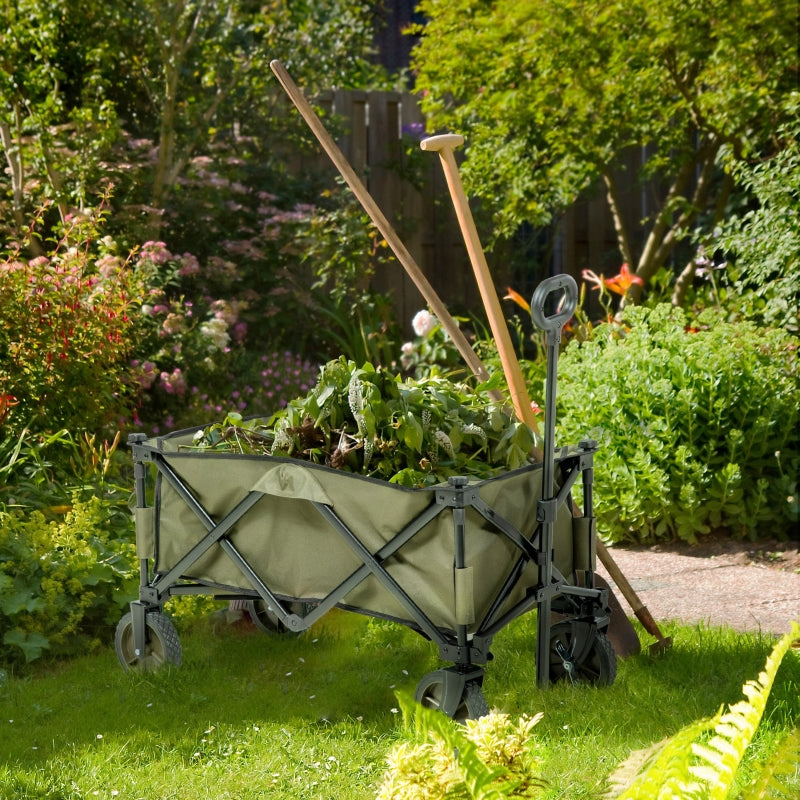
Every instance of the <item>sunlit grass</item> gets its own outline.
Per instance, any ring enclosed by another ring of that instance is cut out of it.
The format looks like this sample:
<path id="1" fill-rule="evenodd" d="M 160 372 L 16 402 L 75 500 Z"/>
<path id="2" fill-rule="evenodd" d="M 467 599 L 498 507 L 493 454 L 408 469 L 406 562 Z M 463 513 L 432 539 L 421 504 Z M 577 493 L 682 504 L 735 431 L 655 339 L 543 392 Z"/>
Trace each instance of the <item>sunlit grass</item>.
<path id="1" fill-rule="evenodd" d="M 253 798 L 349 800 L 372 797 L 392 744 L 404 735 L 394 691 L 413 692 L 419 678 L 439 665 L 435 648 L 407 629 L 336 611 L 301 636 L 268 636 L 239 625 L 227 625 L 218 615 L 182 633 L 184 665 L 150 674 L 124 673 L 112 649 L 8 679 L 0 689 L 0 796 L 1 800 L 116 798 L 134 800 Z M 497 636 L 483 686 L 490 706 L 513 714 L 545 712 L 535 736 L 545 744 L 544 774 L 550 784 L 549 798 L 594 798 L 603 793 L 605 777 L 631 752 L 661 740 L 691 721 L 739 699 L 743 682 L 758 675 L 773 639 L 721 629 L 664 625 L 676 643 L 666 655 L 652 662 L 645 654 L 620 662 L 617 683 L 605 689 L 559 685 L 542 692 L 535 687 L 535 615 L 516 621 Z M 782 665 L 754 751 L 765 750 L 776 735 L 800 724 L 800 657 L 793 651 Z"/>

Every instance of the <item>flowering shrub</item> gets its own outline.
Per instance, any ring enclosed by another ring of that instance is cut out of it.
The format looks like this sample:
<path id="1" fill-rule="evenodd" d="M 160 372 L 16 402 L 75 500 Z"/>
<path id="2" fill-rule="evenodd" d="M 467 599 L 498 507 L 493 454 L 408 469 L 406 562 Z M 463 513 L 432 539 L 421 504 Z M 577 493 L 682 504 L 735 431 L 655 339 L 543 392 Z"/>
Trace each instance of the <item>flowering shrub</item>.
<path id="1" fill-rule="evenodd" d="M 100 237 L 103 212 L 72 217 L 48 254 L 26 258 L 25 251 L 36 249 L 32 232 L 0 260 L 0 391 L 5 396 L 4 411 L 15 406 L 4 422 L 4 433 L 17 436 L 25 424 L 42 431 L 54 431 L 64 427 L 92 431 L 113 430 L 131 404 L 136 391 L 126 376 L 126 362 L 137 341 L 137 323 L 133 309 L 134 301 L 143 292 L 143 275 L 131 264 L 116 257 L 109 250 L 113 243 Z"/>
<path id="2" fill-rule="evenodd" d="M 234 340 L 257 352 L 289 348 L 322 361 L 342 353 L 357 360 L 378 360 L 374 357 L 391 331 L 388 305 L 372 298 L 368 286 L 376 266 L 390 259 L 389 248 L 368 220 L 356 200 L 339 186 L 333 190 L 305 183 L 282 173 L 278 184 L 274 172 L 243 164 L 239 158 L 215 159 L 200 155 L 192 160 L 170 215 L 171 247 L 176 250 L 190 249 L 199 258 L 199 268 L 191 280 L 181 280 L 180 291 L 186 299 L 202 305 L 209 298 L 237 298 L 238 333 Z M 275 194 L 256 187 L 278 185 Z M 198 241 L 197 222 L 203 225 L 203 238 Z"/>
<path id="3" fill-rule="evenodd" d="M 197 424 L 216 416 L 225 408 L 248 414 L 271 413 L 312 385 L 317 366 L 288 350 L 256 354 L 247 348 L 249 325 L 242 317 L 254 299 L 246 291 L 242 297 L 230 293 L 235 287 L 233 265 L 224 265 L 213 257 L 203 264 L 191 254 L 174 255 L 163 242 L 148 242 L 143 246 L 136 262 L 137 268 L 149 277 L 149 288 L 139 308 L 143 337 L 130 366 L 140 391 L 140 402 L 132 422 L 136 427 L 147 426 L 154 432 Z M 227 291 L 225 297 L 214 297 L 211 286 Z"/>

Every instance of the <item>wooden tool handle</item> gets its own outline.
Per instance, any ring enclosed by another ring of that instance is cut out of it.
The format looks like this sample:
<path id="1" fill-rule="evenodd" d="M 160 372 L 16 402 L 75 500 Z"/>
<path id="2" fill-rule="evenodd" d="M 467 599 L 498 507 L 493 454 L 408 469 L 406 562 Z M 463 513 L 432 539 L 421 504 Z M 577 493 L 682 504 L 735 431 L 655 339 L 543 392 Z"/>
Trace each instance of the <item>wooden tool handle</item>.
<path id="1" fill-rule="evenodd" d="M 455 210 L 486 312 L 492 333 L 494 337 L 517 417 L 528 425 L 534 432 L 538 432 L 538 425 L 533 412 L 522 372 L 512 344 L 507 325 L 480 241 L 458 171 L 453 148 L 463 143 L 463 137 L 457 134 L 443 134 L 423 139 L 420 143 L 421 149 L 439 153 Z"/>
<path id="2" fill-rule="evenodd" d="M 270 67 L 283 88 L 376 227 L 383 237 L 438 319 L 472 372 L 483 381 L 489 380 L 489 374 L 485 366 L 473 350 L 463 333 L 393 228 L 311 106 L 279 60 L 272 60 Z M 503 401 L 503 395 L 496 390 L 491 393 L 494 400 Z"/>

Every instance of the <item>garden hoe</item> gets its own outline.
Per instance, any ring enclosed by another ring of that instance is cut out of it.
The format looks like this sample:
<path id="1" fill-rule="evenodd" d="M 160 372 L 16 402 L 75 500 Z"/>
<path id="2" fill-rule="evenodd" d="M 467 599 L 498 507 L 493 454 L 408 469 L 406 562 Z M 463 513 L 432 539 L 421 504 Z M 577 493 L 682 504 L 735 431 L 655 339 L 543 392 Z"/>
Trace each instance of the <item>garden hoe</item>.
<path id="1" fill-rule="evenodd" d="M 424 139 L 420 143 L 421 150 L 439 153 L 450 194 L 498 351 L 518 418 L 537 431 L 536 423 L 522 373 L 511 339 L 461 180 L 453 151 L 465 141 L 459 134 L 442 134 Z M 596 536 L 596 547 L 598 556 L 642 624 L 658 640 L 648 648 L 652 655 L 671 646 L 671 638 L 664 637 L 647 609 L 643 604 L 600 539 Z M 610 592 L 612 615 L 608 634 L 617 653 L 624 657 L 640 651 L 640 644 L 635 632 L 612 592 Z M 579 513 L 577 507 L 573 506 L 573 513 Z"/>

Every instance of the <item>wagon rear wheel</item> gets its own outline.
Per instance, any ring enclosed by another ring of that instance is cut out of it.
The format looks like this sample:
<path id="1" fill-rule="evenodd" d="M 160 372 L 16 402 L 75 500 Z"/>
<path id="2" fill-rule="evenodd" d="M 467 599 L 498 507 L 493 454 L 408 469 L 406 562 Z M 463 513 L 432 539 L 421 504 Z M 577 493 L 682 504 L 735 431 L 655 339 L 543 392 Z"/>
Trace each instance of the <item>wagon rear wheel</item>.
<path id="1" fill-rule="evenodd" d="M 137 653 L 134 644 L 134 630 L 132 614 L 128 612 L 121 618 L 116 630 L 115 642 L 117 657 L 124 669 L 154 670 L 166 664 L 180 665 L 182 660 L 182 650 L 177 632 L 171 620 L 161 612 L 150 612 L 145 616 L 146 634 L 146 644 L 144 653 Z"/>
<path id="2" fill-rule="evenodd" d="M 247 601 L 247 611 L 250 617 L 257 628 L 263 632 L 272 634 L 277 633 L 285 634 L 288 633 L 295 633 L 285 626 L 279 619 L 275 613 L 271 611 L 263 600 L 259 599 L 253 599 Z M 293 602 L 288 605 L 288 610 L 292 613 L 303 616 L 309 611 L 309 604 L 300 602 Z"/>
<path id="3" fill-rule="evenodd" d="M 607 636 L 590 623 L 578 620 L 570 620 L 556 623 L 550 628 L 550 662 L 549 669 L 551 681 L 568 680 L 574 684 L 587 683 L 599 686 L 611 685 L 616 677 L 616 655 Z"/>
<path id="4" fill-rule="evenodd" d="M 477 719 L 489 713 L 489 708 L 481 687 L 477 681 L 468 681 L 465 685 L 458 705 L 454 713 L 450 715 L 455 721 L 463 723 L 468 719 Z M 419 683 L 415 695 L 416 701 L 426 708 L 445 711 L 442 707 L 444 699 L 444 679 L 440 671 L 427 674 Z"/>

